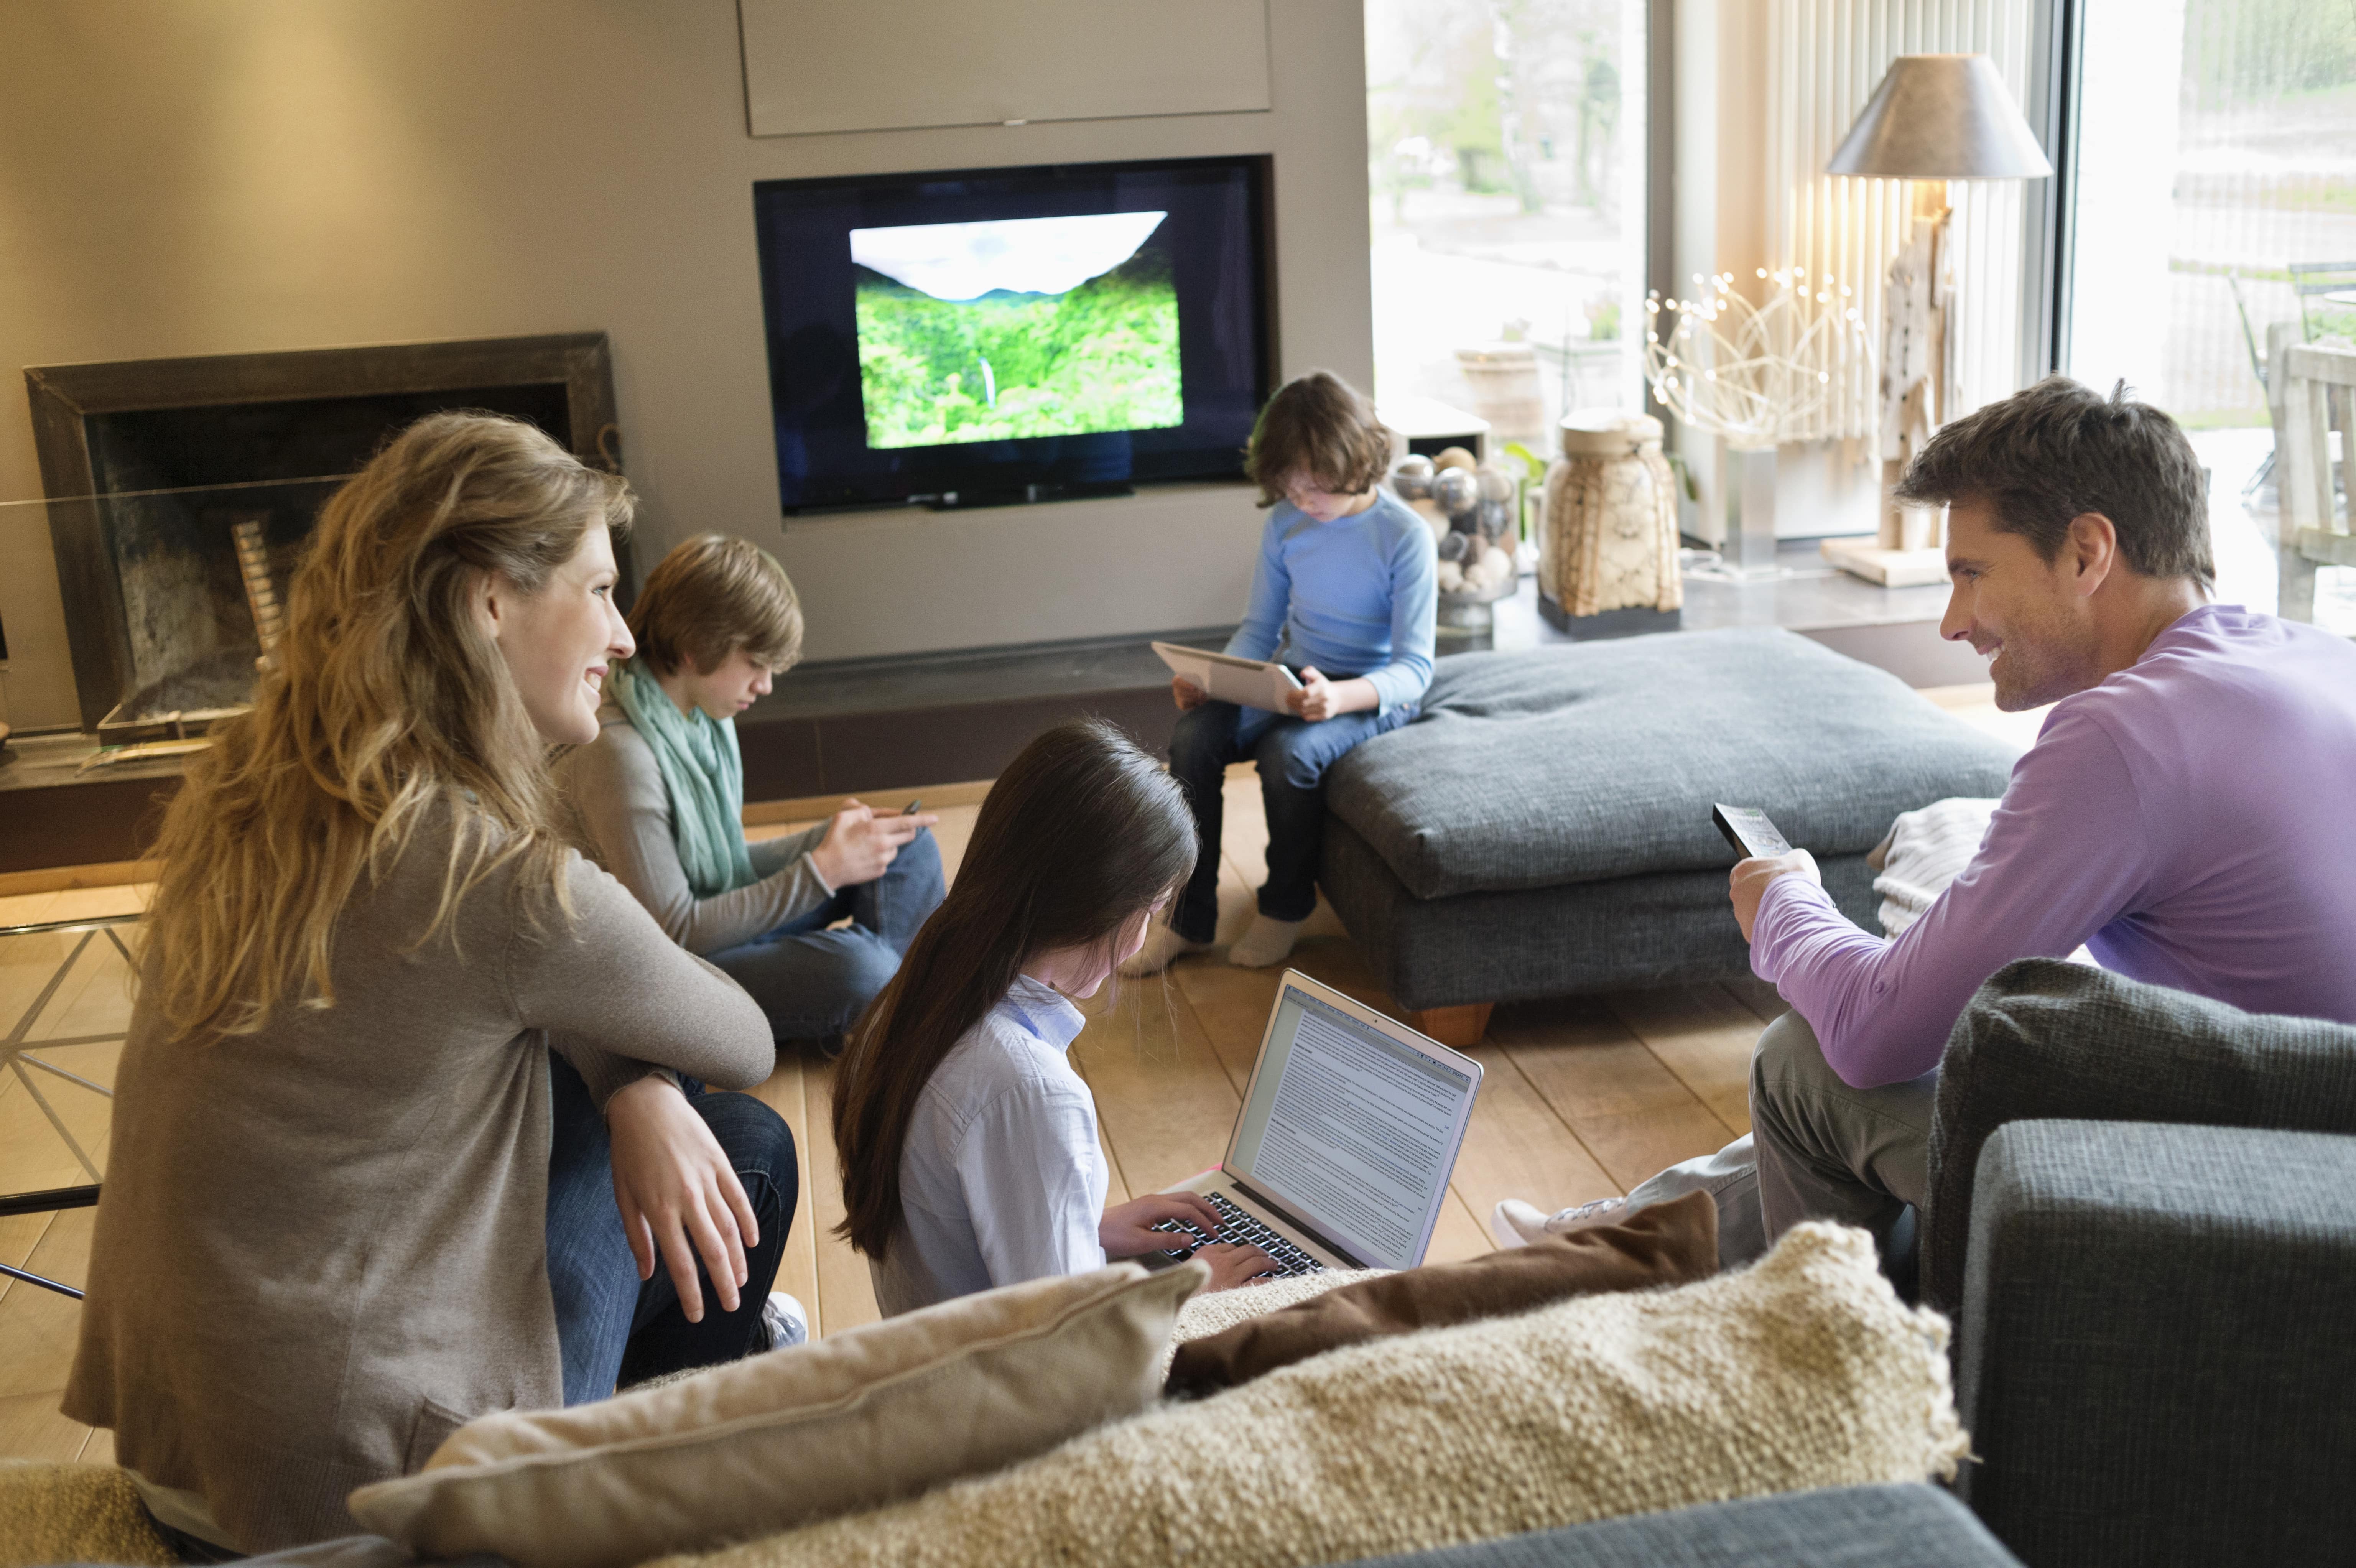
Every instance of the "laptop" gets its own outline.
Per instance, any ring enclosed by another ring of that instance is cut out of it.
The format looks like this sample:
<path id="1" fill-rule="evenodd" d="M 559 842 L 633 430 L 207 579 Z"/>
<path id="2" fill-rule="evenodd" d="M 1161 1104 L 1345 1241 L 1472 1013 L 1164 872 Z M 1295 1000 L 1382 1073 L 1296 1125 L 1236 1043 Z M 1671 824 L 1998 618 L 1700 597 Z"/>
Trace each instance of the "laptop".
<path id="1" fill-rule="evenodd" d="M 1258 1244 L 1277 1261 L 1279 1277 L 1338 1269 L 1407 1269 L 1421 1264 L 1436 1225 L 1483 1074 L 1479 1063 L 1297 972 L 1284 972 L 1241 1111 L 1222 1165 L 1169 1190 L 1202 1194 L 1224 1217 L 1216 1241 Z M 1199 1228 L 1173 1219 L 1157 1228 L 1184 1236 L 1185 1245 L 1144 1259 L 1151 1267 L 1179 1261 L 1207 1240 Z"/>

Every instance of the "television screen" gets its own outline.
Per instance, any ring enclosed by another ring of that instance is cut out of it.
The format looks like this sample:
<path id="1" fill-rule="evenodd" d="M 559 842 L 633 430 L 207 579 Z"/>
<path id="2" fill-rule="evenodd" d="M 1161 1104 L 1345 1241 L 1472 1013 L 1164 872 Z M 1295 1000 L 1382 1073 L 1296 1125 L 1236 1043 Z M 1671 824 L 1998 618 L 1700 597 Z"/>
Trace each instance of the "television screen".
<path id="1" fill-rule="evenodd" d="M 1269 389 L 1264 158 L 1250 157 L 762 182 L 755 187 L 782 508 L 787 511 L 916 500 L 954 505 L 1113 491 L 1141 482 L 1236 477 L 1256 411 Z"/>

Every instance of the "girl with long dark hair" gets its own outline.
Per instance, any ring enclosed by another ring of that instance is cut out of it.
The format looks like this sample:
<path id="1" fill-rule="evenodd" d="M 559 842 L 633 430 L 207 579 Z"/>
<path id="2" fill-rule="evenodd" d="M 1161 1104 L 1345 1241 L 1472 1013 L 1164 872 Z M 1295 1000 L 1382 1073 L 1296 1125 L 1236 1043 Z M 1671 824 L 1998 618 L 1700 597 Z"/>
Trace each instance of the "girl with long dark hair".
<path id="1" fill-rule="evenodd" d="M 1154 1224 L 1183 1218 L 1215 1236 L 1217 1213 L 1196 1195 L 1162 1192 L 1106 1209 L 1107 1179 L 1092 1094 L 1065 1056 L 1085 1021 L 1071 999 L 1090 997 L 1143 940 L 1149 921 L 1192 870 L 1198 846 L 1181 786 L 1116 727 L 1098 720 L 1071 720 L 1033 740 L 992 786 L 948 898 L 913 940 L 898 973 L 859 1026 L 837 1079 L 832 1117 L 847 1213 L 838 1231 L 869 1257 L 879 1304 L 888 1316 L 980 1290 L 1103 1266 L 1108 1257 L 1141 1256 L 1171 1241 Z M 1258 1247 L 1215 1244 L 1201 1250 L 1217 1289 L 1244 1283 L 1274 1266 Z"/>

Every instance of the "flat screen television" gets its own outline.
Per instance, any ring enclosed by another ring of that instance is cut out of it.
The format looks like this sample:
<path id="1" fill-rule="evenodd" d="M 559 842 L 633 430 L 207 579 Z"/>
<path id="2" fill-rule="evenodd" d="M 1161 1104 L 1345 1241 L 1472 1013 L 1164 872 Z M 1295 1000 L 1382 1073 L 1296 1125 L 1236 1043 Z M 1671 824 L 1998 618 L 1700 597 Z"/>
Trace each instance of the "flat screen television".
<path id="1" fill-rule="evenodd" d="M 958 507 L 1121 491 L 1139 484 L 1237 477 L 1255 414 L 1272 387 L 1267 158 L 1251 156 L 756 182 L 755 199 L 781 504 L 785 512 L 916 501 Z"/>

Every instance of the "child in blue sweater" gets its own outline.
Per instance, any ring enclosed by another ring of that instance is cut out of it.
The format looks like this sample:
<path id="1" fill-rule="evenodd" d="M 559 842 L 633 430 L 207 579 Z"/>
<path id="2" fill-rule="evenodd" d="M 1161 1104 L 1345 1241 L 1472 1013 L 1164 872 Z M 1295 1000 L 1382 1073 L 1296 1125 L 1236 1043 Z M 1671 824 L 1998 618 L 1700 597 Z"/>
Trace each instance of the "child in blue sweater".
<path id="1" fill-rule="evenodd" d="M 1156 973 L 1180 954 L 1210 947 L 1215 933 L 1224 769 L 1247 757 L 1258 763 L 1269 829 L 1268 878 L 1258 892 L 1257 919 L 1228 952 L 1229 962 L 1256 969 L 1283 962 L 1314 906 L 1326 771 L 1354 746 L 1413 719 L 1433 671 L 1436 546 L 1425 521 L 1379 484 L 1390 460 L 1390 437 L 1365 400 L 1345 383 L 1322 371 L 1287 383 L 1266 405 L 1254 430 L 1245 467 L 1270 511 L 1244 619 L 1225 651 L 1246 658 L 1283 660 L 1301 680 L 1284 714 L 1214 701 L 1183 676 L 1173 681 L 1173 697 L 1182 713 L 1171 743 L 1171 771 L 1184 786 L 1200 836 L 1199 859 L 1185 888 L 1123 973 Z"/>

